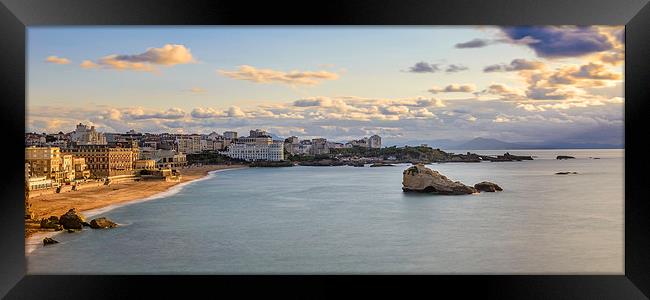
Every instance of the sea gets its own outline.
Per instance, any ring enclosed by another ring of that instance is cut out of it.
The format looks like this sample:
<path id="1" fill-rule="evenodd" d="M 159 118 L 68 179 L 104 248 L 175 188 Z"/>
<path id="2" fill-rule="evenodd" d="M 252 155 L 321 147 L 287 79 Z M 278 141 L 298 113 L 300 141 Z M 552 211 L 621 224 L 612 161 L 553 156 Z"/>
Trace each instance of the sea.
<path id="1" fill-rule="evenodd" d="M 28 274 L 624 274 L 624 150 L 510 150 L 510 154 L 534 156 L 534 161 L 462 163 L 435 163 L 427 166 L 452 179 L 471 185 L 486 180 L 496 183 L 503 188 L 502 192 L 455 196 L 404 193 L 401 188 L 402 172 L 410 165 L 402 164 L 390 167 L 323 167 L 249 168 L 213 173 L 199 181 L 191 182 L 160 195 L 127 205 L 111 207 L 93 214 L 107 217 L 121 225 L 117 228 L 101 230 L 86 229 L 77 233 L 59 233 L 53 237 L 61 243 L 48 246 L 37 245 L 26 254 Z M 491 151 L 470 150 L 480 154 L 504 154 L 505 150 Z M 568 160 L 555 160 L 556 155 L 569 155 L 577 158 Z M 563 170 L 579 174 L 555 175 Z M 450 150 L 456 153 L 467 152 L 463 150 Z"/>

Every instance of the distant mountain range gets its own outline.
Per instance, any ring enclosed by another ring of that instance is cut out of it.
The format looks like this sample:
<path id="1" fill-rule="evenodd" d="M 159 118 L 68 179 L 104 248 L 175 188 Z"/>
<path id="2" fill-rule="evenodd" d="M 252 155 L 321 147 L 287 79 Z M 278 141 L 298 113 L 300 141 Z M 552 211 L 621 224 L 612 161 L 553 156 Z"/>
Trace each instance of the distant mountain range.
<path id="1" fill-rule="evenodd" d="M 500 140 L 488 138 L 476 138 L 468 141 L 456 141 L 447 139 L 426 141 L 421 140 L 397 143 L 394 145 L 401 146 L 407 145 L 414 146 L 424 144 L 434 148 L 458 150 L 506 150 L 529 149 L 619 149 L 624 148 L 624 144 L 579 143 L 559 142 L 529 143 L 517 143 L 505 142 Z"/>

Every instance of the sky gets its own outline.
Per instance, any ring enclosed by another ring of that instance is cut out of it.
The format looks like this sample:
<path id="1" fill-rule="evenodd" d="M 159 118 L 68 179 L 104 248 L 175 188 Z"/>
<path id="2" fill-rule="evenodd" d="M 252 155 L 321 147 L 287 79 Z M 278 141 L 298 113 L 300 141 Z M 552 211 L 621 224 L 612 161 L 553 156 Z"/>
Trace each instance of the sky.
<path id="1" fill-rule="evenodd" d="M 386 144 L 445 139 L 461 141 L 479 137 L 526 143 L 554 142 L 622 144 L 624 123 L 624 26 L 552 26 L 518 27 L 474 26 L 179 26 L 145 27 L 125 26 L 87 27 L 28 27 L 27 132 L 70 132 L 78 122 L 93 125 L 102 132 L 125 132 L 132 129 L 141 132 L 204 133 L 234 130 L 244 135 L 251 129 L 259 128 L 284 137 L 293 135 L 303 138 L 323 137 L 337 141 L 345 141 L 375 134 L 381 135 Z"/>

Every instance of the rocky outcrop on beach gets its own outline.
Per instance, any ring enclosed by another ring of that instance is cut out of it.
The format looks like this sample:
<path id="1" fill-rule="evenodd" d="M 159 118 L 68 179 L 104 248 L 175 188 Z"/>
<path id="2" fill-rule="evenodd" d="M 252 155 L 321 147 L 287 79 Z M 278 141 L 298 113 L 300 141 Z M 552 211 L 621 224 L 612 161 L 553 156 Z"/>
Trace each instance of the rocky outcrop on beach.
<path id="1" fill-rule="evenodd" d="M 501 187 L 494 183 L 486 181 L 484 181 L 474 185 L 474 188 L 481 192 L 491 192 L 502 191 L 503 189 Z"/>
<path id="2" fill-rule="evenodd" d="M 117 227 L 117 224 L 109 219 L 105 217 L 99 217 L 101 218 L 97 218 L 90 221 L 90 227 L 94 229 L 99 229 L 112 228 Z"/>
<path id="3" fill-rule="evenodd" d="M 44 246 L 54 244 L 59 243 L 59 242 L 51 238 L 47 237 L 46 236 L 43 240 L 43 244 Z"/>
<path id="4" fill-rule="evenodd" d="M 410 167 L 403 172 L 403 186 L 402 188 L 404 192 L 416 192 L 431 193 L 445 195 L 461 195 L 477 193 L 477 189 L 466 185 L 458 181 L 454 182 L 438 172 L 430 169 L 421 164 L 419 164 Z"/>
<path id="5" fill-rule="evenodd" d="M 558 160 L 574 159 L 576 158 L 572 156 L 568 156 L 560 155 L 555 158 Z"/>
<path id="6" fill-rule="evenodd" d="M 59 218 L 55 216 L 52 216 L 47 219 L 41 219 L 40 224 L 40 228 L 47 229 L 53 229 L 57 231 L 63 230 L 63 228 L 59 223 Z"/>
<path id="7" fill-rule="evenodd" d="M 73 208 L 67 212 L 59 217 L 59 223 L 64 229 L 73 230 L 81 230 L 83 226 L 84 220 L 85 222 L 84 217 Z"/>

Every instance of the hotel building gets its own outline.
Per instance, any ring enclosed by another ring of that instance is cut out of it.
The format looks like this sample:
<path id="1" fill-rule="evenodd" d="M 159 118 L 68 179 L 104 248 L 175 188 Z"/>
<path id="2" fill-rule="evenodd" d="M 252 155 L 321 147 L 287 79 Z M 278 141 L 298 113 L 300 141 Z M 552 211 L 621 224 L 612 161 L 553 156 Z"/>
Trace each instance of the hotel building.
<path id="1" fill-rule="evenodd" d="M 98 178 L 126 175 L 132 175 L 134 170 L 134 163 L 137 159 L 132 148 L 111 147 L 107 145 L 79 145 L 78 147 L 70 149 L 66 149 L 65 152 L 71 154 L 76 157 L 84 158 L 89 170 L 90 170 L 91 177 Z"/>
<path id="2" fill-rule="evenodd" d="M 248 161 L 279 161 L 284 160 L 284 142 L 274 141 L 269 144 L 245 143 L 238 143 L 229 145 L 227 150 L 220 153 L 222 154 L 237 159 Z"/>

